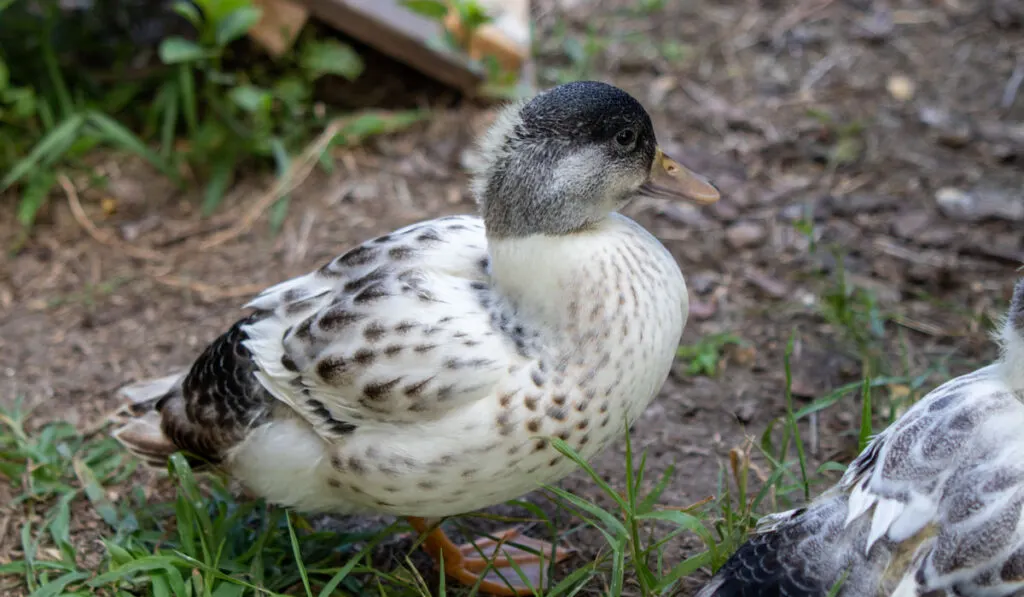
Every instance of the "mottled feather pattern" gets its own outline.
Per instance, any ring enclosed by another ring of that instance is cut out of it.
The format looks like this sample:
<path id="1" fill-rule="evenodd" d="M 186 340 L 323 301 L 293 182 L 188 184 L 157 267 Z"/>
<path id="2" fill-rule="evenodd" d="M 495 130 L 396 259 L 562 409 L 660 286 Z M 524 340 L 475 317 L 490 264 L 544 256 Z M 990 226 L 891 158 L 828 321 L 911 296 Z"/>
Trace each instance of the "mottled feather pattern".
<path id="1" fill-rule="evenodd" d="M 881 595 L 912 597 L 928 595 L 1001 596 L 1024 592 L 1024 389 L 1013 385 L 1005 360 L 952 380 L 930 392 L 893 425 L 878 435 L 851 465 L 838 484 L 811 503 L 807 508 L 778 515 L 756 532 L 702 590 L 698 597 L 785 595 L 824 596 L 846 574 L 840 595 L 855 597 Z"/>
<path id="2" fill-rule="evenodd" d="M 429 420 L 490 394 L 509 366 L 509 341 L 492 330 L 490 308 L 479 299 L 472 284 L 486 281 L 486 238 L 479 218 L 454 217 L 406 228 L 362 244 L 311 274 L 266 291 L 249 304 L 272 314 L 245 328 L 251 339 L 246 342 L 260 365 L 260 380 L 280 399 L 305 416 L 326 439 L 339 437 L 361 422 L 401 423 Z"/>
<path id="3" fill-rule="evenodd" d="M 141 416 L 134 425 L 127 426 L 114 435 L 151 466 L 163 467 L 173 451 L 181 450 L 194 467 L 200 469 L 221 463 L 229 450 L 245 437 L 252 428 L 261 424 L 273 405 L 273 399 L 254 377 L 257 367 L 244 343 L 248 339 L 243 327 L 264 318 L 267 313 L 257 312 L 233 325 L 230 329 L 208 345 L 185 375 L 161 380 L 162 384 L 152 386 L 159 392 L 149 399 L 145 396 L 136 397 L 132 410 Z M 154 419 L 149 413 L 138 413 L 140 409 L 150 409 L 160 415 Z"/>

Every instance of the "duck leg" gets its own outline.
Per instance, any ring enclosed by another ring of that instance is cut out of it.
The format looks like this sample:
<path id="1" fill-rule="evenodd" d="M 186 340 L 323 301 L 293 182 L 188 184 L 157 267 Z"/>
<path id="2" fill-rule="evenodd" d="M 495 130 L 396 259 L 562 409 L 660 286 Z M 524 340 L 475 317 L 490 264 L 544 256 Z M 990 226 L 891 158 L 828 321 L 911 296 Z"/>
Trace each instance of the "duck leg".
<path id="1" fill-rule="evenodd" d="M 439 527 L 432 527 L 424 518 L 408 517 L 409 524 L 419 533 L 426 536 L 422 547 L 436 562 L 443 561 L 444 572 L 464 585 L 473 586 L 479 581 L 480 591 L 490 594 L 509 597 L 531 595 L 544 584 L 546 568 L 551 564 L 553 545 L 547 542 L 520 536 L 518 530 L 510 529 L 493 534 L 498 540 L 486 538 L 462 545 L 455 545 Z M 554 551 L 554 561 L 559 562 L 571 555 L 571 551 L 557 547 Z M 509 544 L 522 545 L 530 551 Z M 522 578 L 516 568 L 524 574 Z"/>

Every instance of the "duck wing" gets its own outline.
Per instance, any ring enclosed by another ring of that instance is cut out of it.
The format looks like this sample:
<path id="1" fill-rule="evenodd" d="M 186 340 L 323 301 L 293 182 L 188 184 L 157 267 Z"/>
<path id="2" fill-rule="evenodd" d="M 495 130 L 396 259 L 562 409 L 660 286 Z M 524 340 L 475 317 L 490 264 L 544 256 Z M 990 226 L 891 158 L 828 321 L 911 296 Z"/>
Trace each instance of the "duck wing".
<path id="1" fill-rule="evenodd" d="M 489 286 L 486 241 L 482 222 L 474 216 L 444 218 L 410 226 L 358 246 L 314 272 L 268 289 L 248 304 L 265 315 L 246 327 L 246 345 L 258 367 L 256 376 L 265 389 L 309 421 L 321 436 L 330 440 L 343 435 L 356 426 L 377 423 L 413 423 L 437 418 L 493 394 L 515 357 L 515 345 L 502 332 L 493 315 L 494 298 Z"/>

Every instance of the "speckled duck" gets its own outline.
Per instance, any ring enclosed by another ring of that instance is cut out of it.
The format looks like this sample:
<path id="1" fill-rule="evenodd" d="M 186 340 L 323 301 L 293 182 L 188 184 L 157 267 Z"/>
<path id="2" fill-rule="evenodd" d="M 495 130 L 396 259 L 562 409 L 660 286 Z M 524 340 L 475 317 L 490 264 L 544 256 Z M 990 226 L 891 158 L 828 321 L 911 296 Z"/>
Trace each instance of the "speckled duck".
<path id="1" fill-rule="evenodd" d="M 540 559 L 524 550 L 495 554 L 492 540 L 457 546 L 427 520 L 473 511 L 515 498 L 572 473 L 575 464 L 560 455 L 545 437 L 559 437 L 589 459 L 599 452 L 645 409 L 667 377 L 689 310 L 684 276 L 667 250 L 639 224 L 615 212 L 639 193 L 711 203 L 719 197 L 714 187 L 664 154 L 658 147 L 649 115 L 634 98 L 612 85 L 576 81 L 506 107 L 482 141 L 472 183 L 482 216 L 452 216 L 418 223 L 363 243 L 313 272 L 269 288 L 245 306 L 254 310 L 206 348 L 186 374 L 127 387 L 135 417 L 114 433 L 128 449 L 152 465 L 163 466 L 171 453 L 184 450 L 197 466 L 220 466 L 252 493 L 304 512 L 377 513 L 404 516 L 426 537 L 424 546 L 455 579 L 498 595 L 526 594 L 541 577 Z M 567 553 L 509 531 L 498 536 L 561 559 Z M 527 582 L 508 568 L 510 556 L 527 575 Z"/>
<path id="2" fill-rule="evenodd" d="M 999 361 L 944 383 L 914 404 L 902 417 L 872 440 L 834 487 L 805 507 L 765 517 L 754 535 L 727 561 L 697 597 L 877 597 L 1003 597 L 1024 595 L 1024 283 L 1022 279 L 1016 286 L 1010 310 L 999 336 L 1002 353 Z"/>

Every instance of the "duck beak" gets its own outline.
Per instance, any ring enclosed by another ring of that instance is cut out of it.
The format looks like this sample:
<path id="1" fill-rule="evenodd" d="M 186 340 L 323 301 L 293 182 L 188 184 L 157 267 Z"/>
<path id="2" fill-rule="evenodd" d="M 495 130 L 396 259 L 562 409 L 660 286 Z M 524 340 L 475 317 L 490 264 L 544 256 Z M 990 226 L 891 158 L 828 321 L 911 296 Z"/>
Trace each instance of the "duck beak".
<path id="1" fill-rule="evenodd" d="M 664 153 L 659 147 L 657 149 L 649 180 L 641 186 L 641 192 L 650 196 L 677 199 L 685 199 L 704 205 L 716 202 L 720 197 L 718 190 L 709 182 Z"/>

